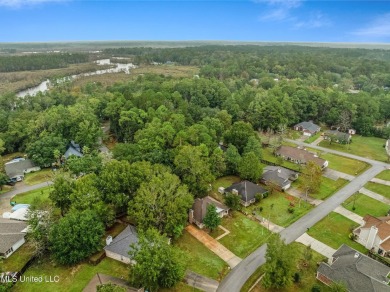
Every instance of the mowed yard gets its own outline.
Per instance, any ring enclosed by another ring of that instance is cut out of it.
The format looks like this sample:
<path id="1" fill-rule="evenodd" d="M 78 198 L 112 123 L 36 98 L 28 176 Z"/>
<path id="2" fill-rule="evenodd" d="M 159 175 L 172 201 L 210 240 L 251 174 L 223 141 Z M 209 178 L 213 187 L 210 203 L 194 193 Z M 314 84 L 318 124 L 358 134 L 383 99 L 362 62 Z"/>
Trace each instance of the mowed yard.
<path id="1" fill-rule="evenodd" d="M 381 195 L 389 199 L 390 199 L 390 186 L 385 185 L 377 183 L 371 182 L 369 182 L 364 185 L 365 188 Z"/>
<path id="2" fill-rule="evenodd" d="M 309 193 L 309 197 L 310 196 L 317 199 L 324 200 L 335 193 L 338 190 L 348 183 L 348 181 L 344 179 L 340 178 L 335 181 L 330 179 L 326 177 L 322 177 L 321 185 L 320 186 L 319 190 L 315 193 Z M 303 192 L 304 191 L 303 182 L 303 178 L 301 177 L 294 183 L 297 188 Z"/>
<path id="3" fill-rule="evenodd" d="M 360 193 L 357 193 L 348 198 L 342 205 L 345 208 L 363 217 L 368 214 L 378 217 L 385 216 L 389 210 L 390 206 Z"/>
<path id="4" fill-rule="evenodd" d="M 323 141 L 318 145 L 323 147 L 340 151 L 349 153 L 363 157 L 380 161 L 387 161 L 387 157 L 385 149 L 384 150 L 385 139 L 378 138 L 374 137 L 365 137 L 357 135 L 352 136 L 352 143 L 348 145 L 344 145 L 335 143 L 329 144 L 329 141 Z"/>
<path id="5" fill-rule="evenodd" d="M 42 169 L 42 170 L 26 174 L 24 180 L 23 180 L 25 184 L 29 185 L 33 185 L 48 181 L 51 181 L 53 178 L 54 173 L 53 172 L 51 169 Z"/>
<path id="6" fill-rule="evenodd" d="M 49 199 L 49 195 L 52 190 L 52 186 L 49 186 L 19 194 L 10 199 L 18 204 L 31 204 L 34 200 L 39 199 L 42 201 L 48 201 Z"/>
<path id="7" fill-rule="evenodd" d="M 385 170 L 383 171 L 376 176 L 376 178 L 378 178 L 384 180 L 390 181 L 390 170 Z"/>
<path id="8" fill-rule="evenodd" d="M 342 244 L 346 244 L 364 253 L 368 252 L 363 246 L 354 241 L 349 238 L 349 234 L 351 233 L 353 229 L 357 228 L 359 224 L 335 212 L 330 212 L 327 216 L 312 227 L 311 227 L 307 233 L 314 238 L 326 244 L 335 249 L 338 249 Z"/>

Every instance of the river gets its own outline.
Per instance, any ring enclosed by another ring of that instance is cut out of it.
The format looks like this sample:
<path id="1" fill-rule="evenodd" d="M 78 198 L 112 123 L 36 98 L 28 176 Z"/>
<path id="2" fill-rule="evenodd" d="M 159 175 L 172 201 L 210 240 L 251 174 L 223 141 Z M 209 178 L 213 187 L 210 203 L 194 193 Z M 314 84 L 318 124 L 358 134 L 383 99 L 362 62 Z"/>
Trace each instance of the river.
<path id="1" fill-rule="evenodd" d="M 64 77 L 56 80 L 57 84 L 65 81 L 69 81 L 73 80 L 77 78 L 90 76 L 99 75 L 110 73 L 116 73 L 123 72 L 126 74 L 130 74 L 130 69 L 136 68 L 136 65 L 130 63 L 126 64 L 118 63 L 114 63 L 109 59 L 102 59 L 94 62 L 100 65 L 114 65 L 117 67 L 106 69 L 100 70 Z M 50 88 L 51 84 L 49 78 L 41 83 L 37 86 L 26 89 L 17 93 L 17 97 L 24 97 L 28 95 L 33 96 L 40 92 L 45 92 Z"/>

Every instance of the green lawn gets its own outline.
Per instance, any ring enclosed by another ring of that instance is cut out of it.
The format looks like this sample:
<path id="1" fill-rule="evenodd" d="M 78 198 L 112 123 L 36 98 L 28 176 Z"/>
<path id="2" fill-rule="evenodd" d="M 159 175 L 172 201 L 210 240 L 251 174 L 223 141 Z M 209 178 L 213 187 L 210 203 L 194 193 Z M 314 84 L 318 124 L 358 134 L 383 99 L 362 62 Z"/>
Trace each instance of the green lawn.
<path id="1" fill-rule="evenodd" d="M 381 195 L 390 199 L 390 186 L 387 186 L 382 184 L 371 182 L 369 182 L 365 185 L 364 186 L 365 188 Z"/>
<path id="2" fill-rule="evenodd" d="M 310 137 L 303 142 L 308 143 L 309 143 L 309 144 L 313 142 L 321 136 L 321 132 L 319 132 L 314 135 Z"/>
<path id="3" fill-rule="evenodd" d="M 329 168 L 338 171 L 352 175 L 356 175 L 361 173 L 370 167 L 370 165 L 362 161 L 357 160 L 330 153 L 325 153 L 327 154 L 322 154 L 321 157 L 329 162 Z"/>
<path id="4" fill-rule="evenodd" d="M 2 267 L 3 271 L 9 271 L 13 272 L 20 271 L 31 258 L 35 250 L 33 246 L 28 242 L 24 244 L 18 249 L 8 258 L 3 260 Z"/>
<path id="5" fill-rule="evenodd" d="M 263 159 L 270 162 L 275 163 L 279 165 L 287 167 L 297 171 L 301 170 L 300 169 L 299 165 L 291 162 L 289 161 L 279 159 L 272 153 L 272 149 L 270 148 L 263 148 L 262 155 L 263 155 Z"/>
<path id="6" fill-rule="evenodd" d="M 385 216 L 390 208 L 390 206 L 386 204 L 359 193 L 354 195 L 353 195 L 342 204 L 345 208 L 361 216 L 365 216 L 365 215 L 369 214 L 376 217 Z M 355 210 L 352 210 L 354 205 L 355 205 Z"/>
<path id="7" fill-rule="evenodd" d="M 224 201 L 223 195 L 218 192 L 218 188 L 221 187 L 222 187 L 226 188 L 230 186 L 234 183 L 239 182 L 241 181 L 239 177 L 237 176 L 225 176 L 217 179 L 212 183 L 212 189 L 209 193 L 210 196 L 216 199 L 221 202 L 225 202 Z"/>
<path id="8" fill-rule="evenodd" d="M 44 169 L 39 171 L 26 174 L 24 179 L 24 183 L 28 185 L 33 185 L 48 181 L 52 180 L 53 178 L 53 171 L 50 169 Z"/>
<path id="9" fill-rule="evenodd" d="M 300 282 L 296 284 L 294 283 L 290 286 L 282 289 L 274 290 L 270 289 L 266 289 L 261 286 L 261 282 L 254 287 L 253 292 L 267 291 L 268 292 L 281 291 L 285 292 L 306 291 L 311 291 L 311 288 L 315 285 L 319 286 L 323 292 L 331 290 L 329 288 L 320 282 L 316 280 L 315 276 L 317 269 L 317 263 L 322 261 L 326 261 L 326 258 L 313 250 L 312 253 L 312 258 L 309 262 L 305 262 L 304 253 L 306 247 L 302 244 L 294 242 L 289 245 L 288 247 L 296 251 L 297 256 L 296 265 L 295 263 L 296 271 L 293 272 L 297 272 L 300 274 L 301 278 Z M 245 284 L 241 290 L 243 292 L 247 292 L 249 289 L 264 272 L 264 267 L 261 267 L 253 274 Z"/>
<path id="10" fill-rule="evenodd" d="M 383 171 L 376 176 L 376 178 L 378 178 L 384 180 L 390 181 L 390 170 L 385 170 Z"/>
<path id="11" fill-rule="evenodd" d="M 184 229 L 183 235 L 175 243 L 175 245 L 185 252 L 188 257 L 188 269 L 192 271 L 214 279 L 220 281 L 225 274 L 226 274 L 228 270 L 228 266 L 225 262 L 212 252 L 195 238 L 191 235 Z"/>
<path id="12" fill-rule="evenodd" d="M 357 135 L 352 136 L 352 143 L 349 145 L 343 145 L 335 143 L 329 144 L 329 141 L 323 141 L 318 145 L 320 146 L 349 153 L 364 157 L 371 159 L 382 161 L 387 161 L 387 157 L 386 152 L 383 146 L 385 143 L 385 139 L 378 138 L 374 137 L 365 137 Z"/>
<path id="13" fill-rule="evenodd" d="M 250 219 L 244 215 L 238 212 L 231 212 L 232 216 L 226 217 L 222 219 L 221 225 L 230 231 L 230 233 L 218 241 L 223 245 L 239 257 L 244 258 L 265 242 L 270 234 L 270 233 L 267 229 L 263 227 L 258 223 Z"/>
<path id="14" fill-rule="evenodd" d="M 12 198 L 11 201 L 15 201 L 19 204 L 31 204 L 34 200 L 35 198 L 39 198 L 43 201 L 49 200 L 49 193 L 51 192 L 51 188 L 52 187 L 48 186 L 42 188 L 24 193 L 19 194 Z"/>
<path id="15" fill-rule="evenodd" d="M 316 193 L 310 193 L 309 196 L 310 196 L 317 199 L 324 200 L 333 194 L 338 190 L 348 183 L 348 181 L 340 178 L 335 181 L 325 177 L 322 177 L 322 181 L 318 192 Z M 297 188 L 301 190 L 303 189 L 302 182 L 303 184 L 302 179 L 304 179 L 300 177 L 295 183 Z"/>
<path id="16" fill-rule="evenodd" d="M 13 291 L 33 292 L 38 291 L 61 291 L 65 292 L 72 291 L 81 291 L 95 275 L 97 272 L 117 277 L 121 277 L 128 278 L 128 270 L 127 265 L 112 259 L 108 258 L 103 259 L 98 265 L 94 266 L 87 263 L 83 263 L 72 267 L 61 266 L 53 263 L 49 259 L 45 258 L 39 262 L 34 263 L 24 274 L 26 276 L 38 276 L 42 275 L 50 277 L 59 276 L 59 283 L 50 283 L 46 282 L 40 283 L 19 282 L 14 286 Z"/>
<path id="17" fill-rule="evenodd" d="M 266 198 L 255 204 L 247 208 L 247 212 L 251 212 L 255 209 L 257 214 L 268 219 L 270 216 L 270 221 L 276 224 L 281 226 L 286 227 L 291 224 L 297 220 L 312 209 L 313 207 L 309 204 L 301 200 L 299 205 L 299 199 L 288 194 L 275 191 L 270 195 Z M 294 211 L 292 214 L 287 211 L 291 207 Z M 258 211 L 261 206 L 263 209 L 262 211 Z M 290 206 L 291 203 L 295 206 Z"/>
<path id="18" fill-rule="evenodd" d="M 352 241 L 349 237 L 351 230 L 359 226 L 357 223 L 335 212 L 330 212 L 326 217 L 310 228 L 308 234 L 314 238 L 326 244 L 335 249 L 338 249 L 343 243 L 348 245 L 354 248 L 363 253 L 366 253 L 367 251 L 364 247 L 356 242 Z"/>

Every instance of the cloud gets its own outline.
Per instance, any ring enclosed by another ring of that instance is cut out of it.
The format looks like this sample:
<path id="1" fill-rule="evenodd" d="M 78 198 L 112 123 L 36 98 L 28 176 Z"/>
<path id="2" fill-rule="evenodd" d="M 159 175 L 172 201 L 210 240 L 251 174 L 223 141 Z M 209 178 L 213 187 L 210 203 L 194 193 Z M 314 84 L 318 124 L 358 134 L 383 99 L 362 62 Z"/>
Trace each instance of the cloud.
<path id="1" fill-rule="evenodd" d="M 19 8 L 23 6 L 30 6 L 44 3 L 53 2 L 63 2 L 66 0 L 0 0 L 0 6 L 2 6 L 14 8 Z"/>
<path id="2" fill-rule="evenodd" d="M 266 12 L 261 15 L 260 18 L 261 21 L 280 21 L 287 20 L 291 18 L 291 10 L 298 8 L 302 4 L 303 0 L 256 0 L 253 2 L 266 5 L 270 8 L 266 10 Z"/>
<path id="3" fill-rule="evenodd" d="M 297 20 L 294 25 L 295 28 L 318 28 L 331 26 L 332 22 L 328 19 L 326 15 L 325 15 L 321 12 L 314 12 L 313 11 L 307 20 Z"/>
<path id="4" fill-rule="evenodd" d="M 379 16 L 372 22 L 365 27 L 352 32 L 353 35 L 376 38 L 379 37 L 390 37 L 390 13 L 386 13 L 386 14 Z"/>

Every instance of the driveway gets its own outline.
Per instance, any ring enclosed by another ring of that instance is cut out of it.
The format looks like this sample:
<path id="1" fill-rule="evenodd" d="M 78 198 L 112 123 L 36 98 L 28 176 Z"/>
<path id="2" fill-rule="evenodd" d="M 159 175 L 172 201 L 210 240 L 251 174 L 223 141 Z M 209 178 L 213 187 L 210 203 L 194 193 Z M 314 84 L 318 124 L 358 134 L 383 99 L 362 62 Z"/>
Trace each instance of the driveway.
<path id="1" fill-rule="evenodd" d="M 341 206 L 339 206 L 333 210 L 335 212 L 342 215 L 347 218 L 361 225 L 363 225 L 364 224 L 363 217 L 353 212 L 352 212 L 345 208 Z"/>
<path id="2" fill-rule="evenodd" d="M 361 188 L 359 192 L 367 196 L 384 203 L 390 205 L 390 199 L 387 198 L 381 195 L 369 190 L 365 188 Z"/>
<path id="3" fill-rule="evenodd" d="M 217 290 L 219 283 L 218 281 L 208 278 L 204 276 L 191 271 L 187 271 L 185 275 L 184 280 L 188 285 L 196 288 L 203 291 L 210 292 L 214 292 Z"/>
<path id="4" fill-rule="evenodd" d="M 311 249 L 312 249 L 328 258 L 328 259 L 332 257 L 332 256 L 336 251 L 336 250 L 325 244 L 308 235 L 309 234 L 305 233 L 300 236 L 300 237 L 296 239 L 296 241 L 305 245 L 308 246 L 310 245 Z"/>
<path id="5" fill-rule="evenodd" d="M 372 182 L 381 184 L 385 185 L 390 186 L 390 181 L 384 180 L 378 178 L 374 178 L 370 181 Z"/>

